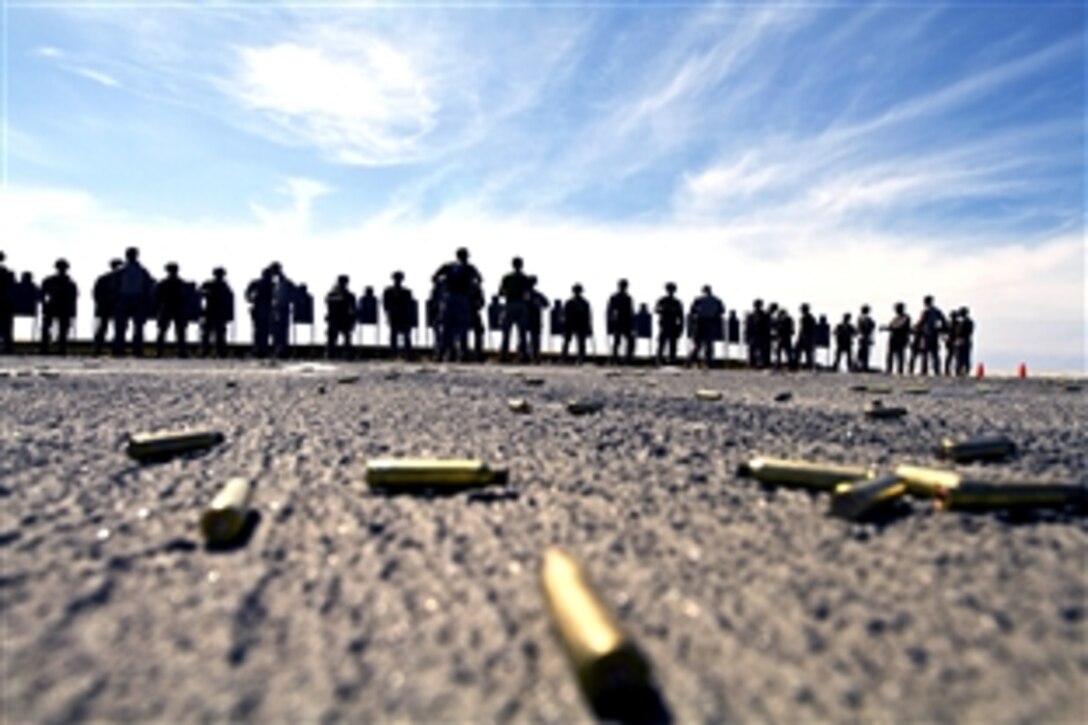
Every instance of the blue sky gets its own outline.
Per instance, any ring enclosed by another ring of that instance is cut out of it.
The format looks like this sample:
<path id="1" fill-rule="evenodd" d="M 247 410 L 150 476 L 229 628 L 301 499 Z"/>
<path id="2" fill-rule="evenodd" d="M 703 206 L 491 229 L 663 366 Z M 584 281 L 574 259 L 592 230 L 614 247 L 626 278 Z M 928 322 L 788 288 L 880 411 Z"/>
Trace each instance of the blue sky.
<path id="1" fill-rule="evenodd" d="M 470 247 L 492 292 L 514 253 L 522 254 L 549 296 L 564 296 L 574 280 L 585 283 L 599 311 L 619 276 L 629 277 L 637 300 L 651 302 L 671 278 L 686 299 L 710 282 L 729 307 L 746 308 L 757 295 L 795 308 L 805 300 L 834 319 L 868 301 L 882 320 L 900 298 L 915 312 L 929 292 L 947 307 L 969 305 L 977 317 L 979 357 L 992 366 L 1085 370 L 1085 11 L 1081 3 L 475 3 L 369 6 L 337 2 L 44 2 L 4 2 L 4 148 L 3 244 L 12 267 L 45 273 L 56 256 L 67 255 L 84 288 L 127 243 L 138 243 L 154 273 L 174 258 L 195 278 L 224 263 L 238 288 L 272 258 L 320 291 L 343 269 L 360 285 L 382 286 L 399 267 L 420 294 L 426 277 L 462 243 Z"/>

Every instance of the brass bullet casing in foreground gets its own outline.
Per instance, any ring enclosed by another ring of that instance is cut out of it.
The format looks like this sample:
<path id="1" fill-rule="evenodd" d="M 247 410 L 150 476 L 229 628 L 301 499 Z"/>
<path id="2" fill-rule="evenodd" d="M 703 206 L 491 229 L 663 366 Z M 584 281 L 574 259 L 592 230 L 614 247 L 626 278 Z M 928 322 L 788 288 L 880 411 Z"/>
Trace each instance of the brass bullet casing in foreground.
<path id="1" fill-rule="evenodd" d="M 184 432 L 160 432 L 131 435 L 125 451 L 132 458 L 140 460 L 163 458 L 188 452 L 206 449 L 222 443 L 225 439 L 222 433 L 215 431 L 188 431 Z"/>
<path id="2" fill-rule="evenodd" d="M 937 495 L 939 490 L 952 488 L 958 486 L 962 480 L 961 474 L 950 470 L 929 468 L 909 465 L 900 465 L 895 469 L 894 474 L 906 483 L 909 493 L 914 496 L 925 498 L 931 498 Z"/>
<path id="3" fill-rule="evenodd" d="M 651 670 L 648 662 L 630 638 L 621 630 L 613 616 L 587 581 L 582 569 L 570 554 L 561 549 L 552 547 L 544 552 L 539 575 L 541 588 L 550 616 L 573 666 L 578 681 L 588 701 L 596 706 L 605 700 L 623 693 L 649 687 L 651 679 Z"/>
<path id="4" fill-rule="evenodd" d="M 1000 461 L 1015 455 L 1017 448 L 1015 442 L 1003 435 L 987 435 L 961 439 L 947 437 L 942 439 L 937 449 L 937 456 L 957 462 L 984 461 Z"/>
<path id="5" fill-rule="evenodd" d="M 895 406 L 885 406 L 882 401 L 874 400 L 867 404 L 864 409 L 864 415 L 869 418 L 874 419 L 889 419 L 902 417 L 907 414 L 906 408 Z"/>
<path id="6" fill-rule="evenodd" d="M 523 398 L 512 398 L 507 401 L 508 408 L 513 412 L 521 414 L 527 414 L 532 412 L 532 406 L 530 402 Z"/>
<path id="7" fill-rule="evenodd" d="M 200 522 L 200 530 L 209 544 L 217 545 L 229 543 L 239 535 L 244 527 L 248 514 L 248 504 L 252 489 L 250 481 L 244 478 L 231 478 L 216 496 L 202 516 Z"/>
<path id="8" fill-rule="evenodd" d="M 830 514 L 850 519 L 858 519 L 902 497 L 907 491 L 907 484 L 893 474 L 880 476 L 871 480 L 837 484 L 835 488 L 830 507 Z"/>
<path id="9" fill-rule="evenodd" d="M 588 400 L 576 399 L 568 402 L 566 407 L 568 412 L 574 415 L 582 415 L 595 414 L 601 412 L 604 407 L 604 403 L 596 400 Z"/>
<path id="10" fill-rule="evenodd" d="M 502 483 L 507 481 L 507 470 L 493 469 L 486 463 L 480 460 L 460 459 L 435 460 L 427 459 L 376 459 L 367 462 L 366 481 L 370 487 L 394 490 L 407 490 L 425 488 L 441 490 L 465 488 Z"/>
<path id="11" fill-rule="evenodd" d="M 1009 483 L 963 480 L 957 486 L 939 489 L 936 494 L 938 510 L 1063 507 L 1071 505 L 1084 506 L 1086 499 L 1085 486 L 1068 484 L 1053 484 Z"/>
<path id="12" fill-rule="evenodd" d="M 754 478 L 763 483 L 809 488 L 819 490 L 833 490 L 838 484 L 872 478 L 874 472 L 867 467 L 842 465 L 757 457 L 739 467 L 738 475 Z"/>
<path id="13" fill-rule="evenodd" d="M 722 399 L 722 394 L 719 390 L 701 389 L 696 391 L 695 396 L 697 399 L 707 401 L 718 401 Z"/>

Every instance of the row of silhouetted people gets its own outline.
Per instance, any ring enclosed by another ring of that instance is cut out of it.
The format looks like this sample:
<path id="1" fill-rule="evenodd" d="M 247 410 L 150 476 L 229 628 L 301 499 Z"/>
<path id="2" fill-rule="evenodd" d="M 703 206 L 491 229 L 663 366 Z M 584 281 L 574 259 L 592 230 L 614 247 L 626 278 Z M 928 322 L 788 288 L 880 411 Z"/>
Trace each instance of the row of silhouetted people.
<path id="1" fill-rule="evenodd" d="M 690 340 L 687 362 L 713 364 L 716 343 L 745 345 L 750 367 L 816 368 L 816 350 L 834 348 L 833 369 L 868 371 L 877 331 L 888 332 L 886 372 L 964 374 L 970 370 L 975 325 L 966 307 L 945 316 L 927 295 L 916 321 L 909 318 L 904 303 L 897 303 L 889 323 L 878 327 L 865 304 L 855 319 L 849 312 L 834 326 L 803 303 L 795 319 L 786 308 L 757 299 L 743 317 L 729 310 L 708 285 L 685 307 L 671 281 L 652 309 L 644 303 L 636 308 L 627 280 L 620 279 L 604 310 L 612 362 L 632 361 L 637 339 L 652 339 L 656 320 L 656 361 L 661 364 L 679 364 L 681 338 Z M 573 341 L 575 360 L 584 360 L 593 337 L 593 314 L 581 284 L 574 284 L 568 299 L 551 302 L 539 291 L 537 278 L 525 272 L 523 259 L 515 258 L 488 304 L 481 273 L 471 262 L 468 250 L 462 248 L 431 276 L 431 291 L 425 303 L 425 323 L 433 332 L 435 354 L 442 360 L 470 360 L 483 358 L 485 329 L 501 330 L 500 359 L 510 359 L 512 339 L 520 361 L 539 361 L 544 318 L 547 313 L 551 335 L 562 337 L 561 358 L 569 360 Z M 164 277 L 156 280 L 140 262 L 138 249 L 130 248 L 94 281 L 94 354 L 102 354 L 112 329 L 111 353 L 122 356 L 130 343 L 133 354 L 142 356 L 144 325 L 151 319 L 157 324 L 156 353 L 164 354 L 167 335 L 172 331 L 178 356 L 187 355 L 187 326 L 199 323 L 202 355 L 227 355 L 227 329 L 235 319 L 235 295 L 221 266 L 202 284 L 181 279 L 177 263 L 166 264 Z M 419 305 L 399 270 L 378 298 L 370 286 L 358 297 L 350 290 L 350 277 L 341 274 L 325 297 L 326 349 L 329 357 L 350 356 L 356 325 L 379 323 L 379 307 L 384 311 L 392 353 L 412 356 L 412 332 L 420 327 Z M 55 336 L 56 350 L 64 355 L 77 310 L 78 289 L 65 259 L 57 260 L 54 273 L 37 286 L 29 272 L 17 280 L 0 251 L 0 350 L 11 352 L 13 316 L 36 317 L 41 306 L 41 352 L 51 352 Z M 253 354 L 259 357 L 289 355 L 291 324 L 314 324 L 314 300 L 306 285 L 293 283 L 278 262 L 272 262 L 245 289 L 253 331 Z"/>

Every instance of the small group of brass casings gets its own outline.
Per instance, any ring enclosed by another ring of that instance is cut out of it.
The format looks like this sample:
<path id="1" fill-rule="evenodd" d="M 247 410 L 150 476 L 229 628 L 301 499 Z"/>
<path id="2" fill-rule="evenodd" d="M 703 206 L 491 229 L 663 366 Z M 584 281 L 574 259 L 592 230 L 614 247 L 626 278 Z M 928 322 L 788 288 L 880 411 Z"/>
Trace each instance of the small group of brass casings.
<path id="1" fill-rule="evenodd" d="M 895 472 L 906 484 L 913 496 L 934 498 L 937 510 L 1029 508 L 1040 508 L 1074 506 L 1083 507 L 1086 502 L 1085 486 L 1072 484 L 1008 482 L 977 479 L 954 471 L 913 466 L 899 466 Z"/>
<path id="2" fill-rule="evenodd" d="M 126 446 L 126 454 L 139 461 L 159 460 L 186 453 L 198 451 L 213 447 L 223 442 L 225 438 L 222 433 L 215 431 L 169 431 L 165 432 L 145 433 L 131 435 Z"/>
<path id="3" fill-rule="evenodd" d="M 830 511 L 834 515 L 857 519 L 863 517 L 901 497 L 906 491 L 905 486 L 895 477 L 883 476 L 877 477 L 875 470 L 866 467 L 759 457 L 741 465 L 737 474 L 753 478 L 764 483 L 833 493 Z"/>
<path id="4" fill-rule="evenodd" d="M 507 479 L 507 470 L 493 467 L 481 460 L 463 459 L 433 460 L 429 459 L 376 459 L 367 462 L 366 481 L 371 488 L 392 491 L 408 491 L 424 489 L 438 491 L 447 491 L 505 483 Z"/>
<path id="5" fill-rule="evenodd" d="M 586 699 L 599 710 L 615 707 L 617 701 L 653 689 L 651 668 L 646 658 L 631 638 L 623 631 L 612 613 L 589 583 L 581 566 L 567 551 L 553 547 L 544 551 L 539 572 L 539 583 L 548 612 L 574 670 L 576 677 Z"/>

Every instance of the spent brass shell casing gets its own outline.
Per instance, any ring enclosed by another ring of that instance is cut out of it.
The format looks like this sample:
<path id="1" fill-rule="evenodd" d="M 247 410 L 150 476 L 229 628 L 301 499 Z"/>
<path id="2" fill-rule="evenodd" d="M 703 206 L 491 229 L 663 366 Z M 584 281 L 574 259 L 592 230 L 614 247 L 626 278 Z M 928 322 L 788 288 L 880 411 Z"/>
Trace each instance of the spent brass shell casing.
<path id="1" fill-rule="evenodd" d="M 930 388 L 923 386 L 911 386 L 903 389 L 902 393 L 909 395 L 928 395 L 930 392 Z"/>
<path id="2" fill-rule="evenodd" d="M 961 474 L 950 470 L 929 468 L 910 465 L 900 465 L 895 469 L 894 474 L 906 483 L 909 493 L 914 496 L 925 498 L 931 498 L 937 495 L 939 490 L 953 488 L 959 485 L 962 480 Z"/>
<path id="3" fill-rule="evenodd" d="M 754 478 L 763 483 L 809 488 L 819 490 L 833 490 L 838 484 L 872 478 L 874 473 L 871 469 L 864 467 L 758 457 L 740 466 L 738 475 Z"/>
<path id="4" fill-rule="evenodd" d="M 507 471 L 503 469 L 493 469 L 484 461 L 464 459 L 432 460 L 428 459 L 378 459 L 367 462 L 366 483 L 373 488 L 400 489 L 427 488 L 440 489 L 455 489 L 506 483 Z"/>
<path id="5" fill-rule="evenodd" d="M 359 382 L 360 377 L 356 375 L 351 375 L 338 378 L 336 382 L 343 385 L 351 385 Z"/>
<path id="6" fill-rule="evenodd" d="M 538 377 L 526 377 L 522 379 L 523 384 L 530 387 L 539 387 L 545 385 L 545 379 Z"/>
<path id="7" fill-rule="evenodd" d="M 876 400 L 871 402 L 865 406 L 864 411 L 865 416 L 872 419 L 891 419 L 905 416 L 907 412 L 906 408 L 895 406 L 886 406 L 880 401 Z"/>
<path id="8" fill-rule="evenodd" d="M 961 439 L 947 437 L 942 439 L 937 449 L 937 456 L 957 462 L 984 461 L 1000 461 L 1015 455 L 1017 448 L 1015 442 L 1003 435 L 987 435 Z"/>
<path id="9" fill-rule="evenodd" d="M 513 412 L 521 414 L 527 414 L 532 412 L 532 406 L 530 402 L 523 398 L 512 398 L 507 401 L 508 408 Z"/>
<path id="10" fill-rule="evenodd" d="M 574 415 L 583 415 L 599 413 L 603 410 L 604 405 L 602 401 L 588 400 L 572 400 L 568 402 L 566 407 L 568 412 Z"/>
<path id="11" fill-rule="evenodd" d="M 554 547 L 544 551 L 539 576 L 541 590 L 550 616 L 574 669 L 578 681 L 587 699 L 595 705 L 610 695 L 649 686 L 651 679 L 651 669 L 646 659 L 631 639 L 621 630 L 614 617 L 588 582 L 581 567 L 569 553 Z"/>
<path id="12" fill-rule="evenodd" d="M 244 478 L 232 478 L 222 487 L 200 519 L 200 530 L 209 544 L 225 544 L 235 539 L 243 530 L 248 514 L 248 504 L 252 489 L 250 481 Z"/>
<path id="13" fill-rule="evenodd" d="M 907 484 L 893 474 L 880 476 L 871 480 L 837 484 L 835 488 L 830 507 L 830 513 L 836 516 L 851 519 L 858 519 L 902 497 L 907 491 Z"/>
<path id="14" fill-rule="evenodd" d="M 134 459 L 141 460 L 172 456 L 188 452 L 206 449 L 222 443 L 225 439 L 222 433 L 215 431 L 189 431 L 185 432 L 160 432 L 131 435 L 125 452 Z"/>
<path id="15" fill-rule="evenodd" d="M 936 496 L 938 510 L 1061 507 L 1069 505 L 1083 506 L 1086 499 L 1085 486 L 1068 484 L 1055 484 L 1009 483 L 963 480 L 957 486 L 939 489 Z"/>
<path id="16" fill-rule="evenodd" d="M 696 391 L 695 396 L 697 399 L 707 401 L 718 401 L 722 399 L 722 394 L 719 390 L 701 389 Z"/>

